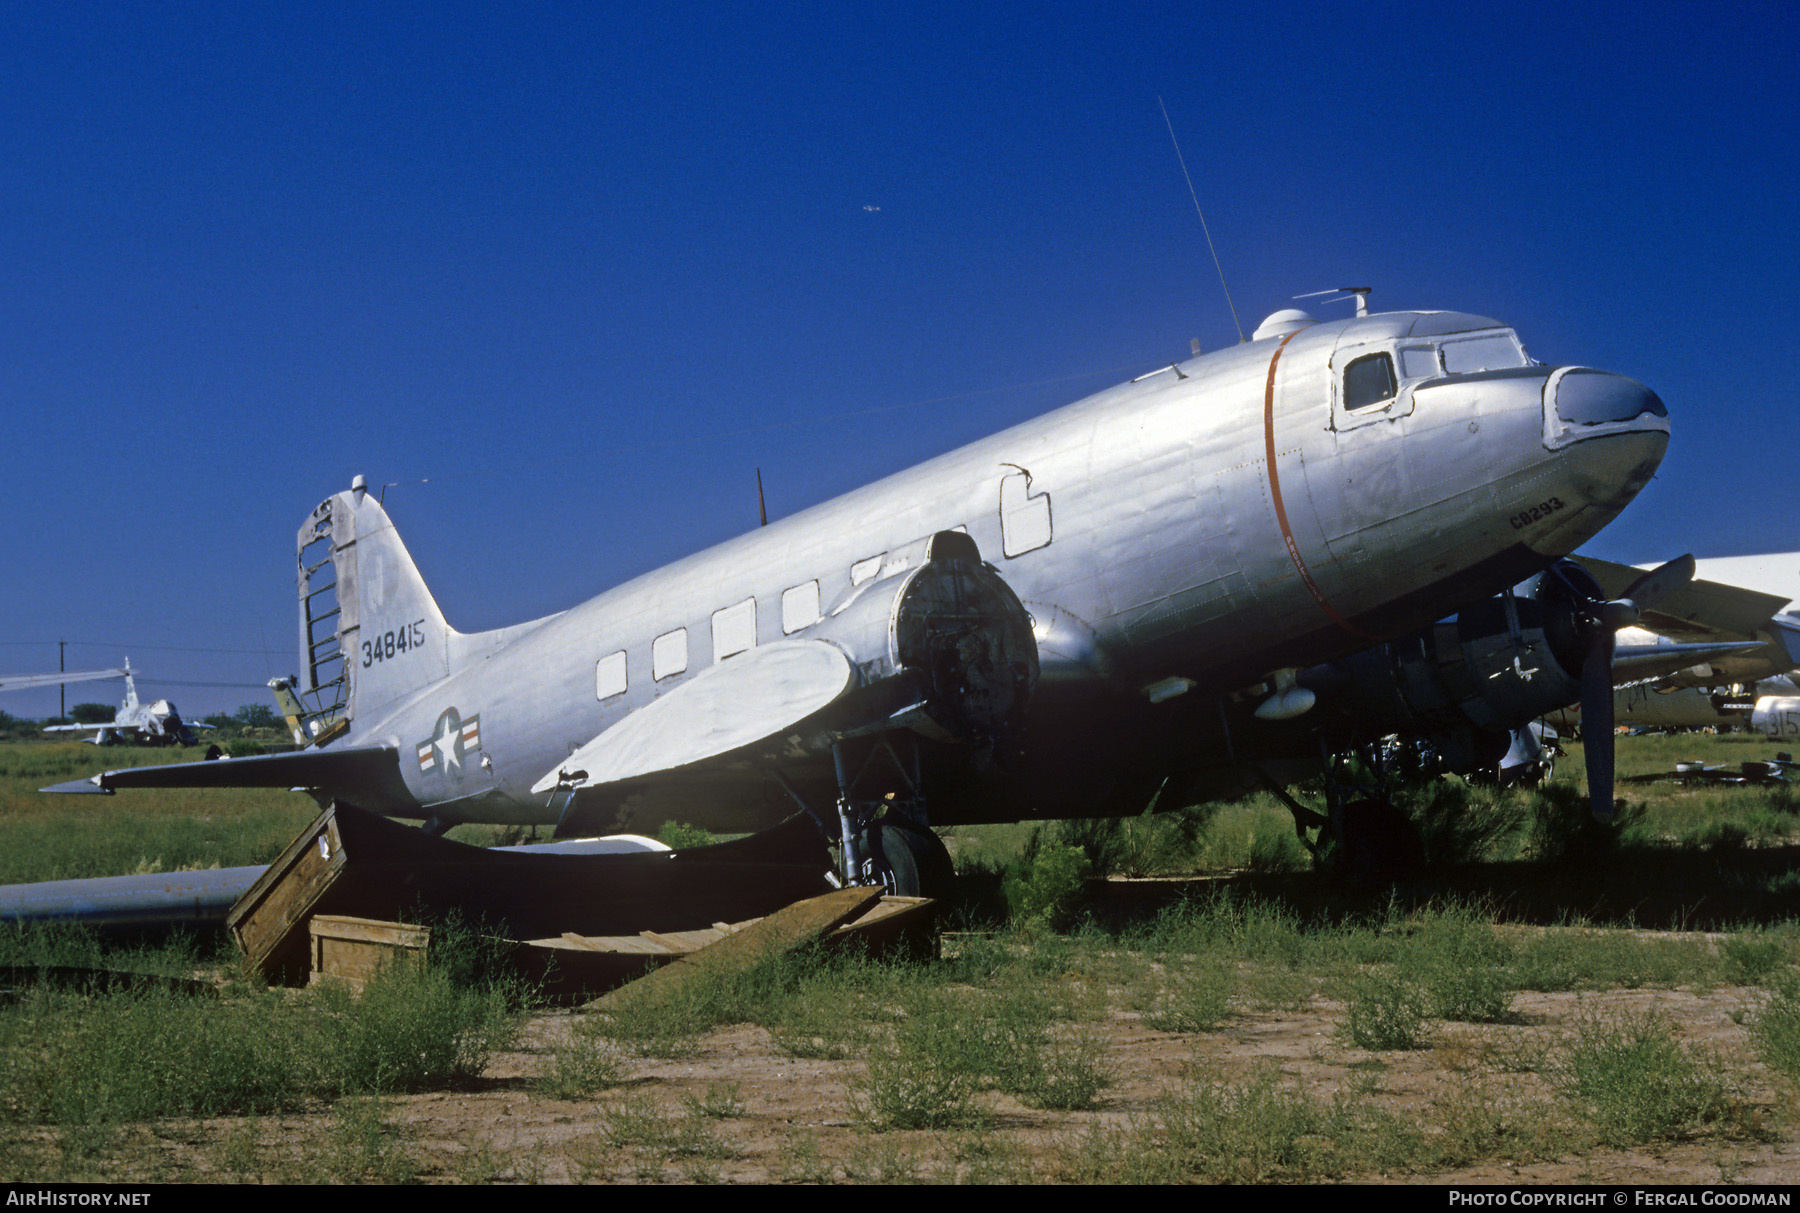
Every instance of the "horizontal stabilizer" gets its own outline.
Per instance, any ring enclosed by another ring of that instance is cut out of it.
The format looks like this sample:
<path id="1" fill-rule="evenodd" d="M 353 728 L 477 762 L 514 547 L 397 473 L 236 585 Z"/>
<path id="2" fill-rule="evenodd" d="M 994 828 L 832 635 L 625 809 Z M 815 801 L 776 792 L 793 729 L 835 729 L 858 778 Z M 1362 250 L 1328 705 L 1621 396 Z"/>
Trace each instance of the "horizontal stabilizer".
<path id="1" fill-rule="evenodd" d="M 317 789 L 378 811 L 397 805 L 414 804 L 399 774 L 397 750 L 387 745 L 344 749 L 331 749 L 117 769 L 91 777 L 39 789 L 47 793 L 112 793 L 121 788 L 209 788 L 232 787 L 299 788 Z"/>

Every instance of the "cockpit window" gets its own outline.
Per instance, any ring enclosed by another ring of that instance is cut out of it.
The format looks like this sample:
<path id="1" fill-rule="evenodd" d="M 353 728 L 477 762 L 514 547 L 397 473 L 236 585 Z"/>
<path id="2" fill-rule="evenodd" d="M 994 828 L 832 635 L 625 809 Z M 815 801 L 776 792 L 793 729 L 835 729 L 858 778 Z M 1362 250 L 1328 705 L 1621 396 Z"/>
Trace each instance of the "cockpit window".
<path id="1" fill-rule="evenodd" d="M 1443 373 L 1436 347 L 1429 346 L 1403 348 L 1399 351 L 1401 366 L 1401 375 L 1403 379 L 1421 379 L 1437 377 Z"/>
<path id="2" fill-rule="evenodd" d="M 1515 337 L 1509 331 L 1446 341 L 1443 346 L 1443 364 L 1448 374 L 1465 374 L 1483 371 L 1522 367 L 1529 364 Z"/>
<path id="3" fill-rule="evenodd" d="M 1391 400 L 1396 396 L 1397 384 L 1392 356 L 1385 352 L 1358 357 L 1347 365 L 1344 372 L 1343 403 L 1346 410 L 1356 410 L 1379 405 Z"/>

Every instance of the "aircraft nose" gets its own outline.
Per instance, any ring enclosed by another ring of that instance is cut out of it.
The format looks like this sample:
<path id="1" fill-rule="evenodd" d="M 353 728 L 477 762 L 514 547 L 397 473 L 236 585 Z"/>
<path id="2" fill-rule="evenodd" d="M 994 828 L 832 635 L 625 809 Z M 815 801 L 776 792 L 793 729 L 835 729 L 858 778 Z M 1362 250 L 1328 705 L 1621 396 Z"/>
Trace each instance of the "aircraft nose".
<path id="1" fill-rule="evenodd" d="M 1567 367 L 1554 370 L 1543 383 L 1543 443 L 1549 452 L 1550 484 L 1561 488 L 1551 501 L 1556 515 L 1544 528 L 1533 527 L 1532 546 L 1544 551 L 1571 551 L 1619 514 L 1650 480 L 1667 450 L 1670 426 L 1665 405 L 1649 387 L 1624 376 L 1587 368 Z M 1562 512 L 1564 503 L 1576 508 Z"/>

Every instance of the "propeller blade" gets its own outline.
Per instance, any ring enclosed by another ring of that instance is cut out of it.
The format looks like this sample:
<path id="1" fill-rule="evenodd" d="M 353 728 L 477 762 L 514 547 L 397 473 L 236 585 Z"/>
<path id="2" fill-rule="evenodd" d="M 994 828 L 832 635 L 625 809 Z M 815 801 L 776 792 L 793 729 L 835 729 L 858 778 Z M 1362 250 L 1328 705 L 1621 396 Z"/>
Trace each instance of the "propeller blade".
<path id="1" fill-rule="evenodd" d="M 1614 690 L 1612 682 L 1612 661 L 1615 639 L 1612 629 L 1600 628 L 1595 630 L 1583 660 L 1580 683 L 1582 739 L 1586 762 L 1591 814 L 1601 824 L 1610 823 L 1613 817 L 1614 759 Z"/>
<path id="2" fill-rule="evenodd" d="M 1637 613 L 1653 606 L 1669 593 L 1685 586 L 1693 580 L 1695 573 L 1695 560 L 1691 553 L 1654 568 L 1633 582 L 1621 597 L 1622 601 L 1630 604 L 1633 617 L 1629 623 L 1613 626 L 1629 626 L 1636 621 Z M 1608 603 L 1607 608 L 1616 604 Z"/>

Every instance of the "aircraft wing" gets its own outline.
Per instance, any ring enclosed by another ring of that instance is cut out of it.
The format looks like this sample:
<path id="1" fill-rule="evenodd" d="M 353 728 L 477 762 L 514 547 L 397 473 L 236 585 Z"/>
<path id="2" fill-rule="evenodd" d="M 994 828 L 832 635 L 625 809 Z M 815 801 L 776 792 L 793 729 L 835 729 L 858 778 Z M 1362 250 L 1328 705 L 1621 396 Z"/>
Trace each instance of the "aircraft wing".
<path id="1" fill-rule="evenodd" d="M 1681 639 L 1755 639 L 1758 632 L 1767 630 L 1771 619 L 1787 605 L 1787 598 L 1710 581 L 1697 580 L 1671 590 L 1651 609 L 1645 610 L 1638 626 Z M 1583 555 L 1572 557 L 1594 576 L 1609 597 L 1620 596 L 1645 570 Z"/>
<path id="2" fill-rule="evenodd" d="M 1800 616 L 1782 613 L 1789 600 L 1782 596 L 1704 580 L 1696 580 L 1672 590 L 1643 613 L 1637 626 L 1685 643 L 1719 645 L 1737 641 L 1741 647 L 1691 659 L 1682 669 L 1703 663 L 1710 668 L 1704 675 L 1671 674 L 1670 685 L 1705 685 L 1756 681 L 1800 667 Z M 1609 598 L 1620 595 L 1644 572 L 1639 569 L 1577 554 L 1574 559 L 1593 575 Z M 1635 672 L 1626 682 L 1655 675 Z"/>
<path id="3" fill-rule="evenodd" d="M 857 668 L 843 651 L 829 641 L 808 639 L 761 646 L 717 664 L 600 733 L 537 781 L 534 793 L 571 793 L 560 830 L 590 827 L 607 819 L 613 806 L 647 790 L 700 795 L 751 770 L 809 764 L 830 773 L 830 738 L 908 727 L 932 736 L 935 727 L 924 711 L 926 687 L 908 672 L 860 686 Z"/>
<path id="4" fill-rule="evenodd" d="M 130 671 L 121 667 L 112 669 L 75 672 L 61 672 L 46 674 L 0 676 L 0 692 L 28 689 L 70 683 L 124 678 Z"/>
<path id="5" fill-rule="evenodd" d="M 121 788 L 259 787 L 317 789 L 378 812 L 386 804 L 411 801 L 399 772 L 397 749 L 386 746 L 343 748 L 117 769 L 40 789 L 47 793 L 110 794 Z"/>
<path id="6" fill-rule="evenodd" d="M 532 790 L 538 794 L 560 787 L 588 788 L 688 768 L 718 760 L 775 739 L 840 700 L 856 686 L 856 670 L 842 650 L 823 640 L 802 640 L 762 646 L 718 664 L 600 733 L 536 783 Z"/>

